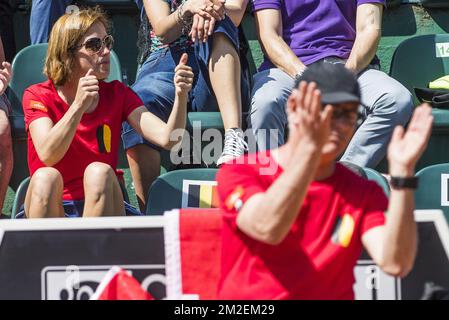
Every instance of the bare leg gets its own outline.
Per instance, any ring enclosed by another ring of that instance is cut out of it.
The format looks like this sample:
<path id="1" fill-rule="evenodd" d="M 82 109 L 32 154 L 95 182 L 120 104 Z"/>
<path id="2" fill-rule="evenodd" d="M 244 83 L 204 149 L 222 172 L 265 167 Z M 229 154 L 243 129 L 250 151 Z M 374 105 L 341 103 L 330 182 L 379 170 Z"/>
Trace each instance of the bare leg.
<path id="1" fill-rule="evenodd" d="M 125 213 L 123 196 L 120 187 L 118 180 L 113 169 L 107 164 L 99 162 L 92 162 L 86 169 L 84 173 L 84 181 L 85 201 L 83 213 L 83 217 L 116 216 L 123 216 Z"/>
<path id="2" fill-rule="evenodd" d="M 13 159 L 12 142 L 10 126 L 8 118 L 6 114 L 3 110 L 0 110 L 0 208 L 3 207 L 5 197 L 12 172 L 13 168 Z"/>
<path id="3" fill-rule="evenodd" d="M 240 79 L 241 70 L 239 57 L 231 41 L 223 33 L 215 33 L 214 38 L 213 45 L 209 63 L 209 77 L 219 106 L 225 129 L 236 128 L 241 128 L 241 123 L 242 105 Z"/>
<path id="4" fill-rule="evenodd" d="M 37 170 L 32 176 L 25 200 L 25 212 L 28 218 L 39 218 L 60 217 L 64 217 L 64 212 L 62 204 L 63 180 L 61 175 L 58 170 L 50 167 L 45 167 Z"/>
<path id="5" fill-rule="evenodd" d="M 130 169 L 136 194 L 141 213 L 145 211 L 146 199 L 150 187 L 153 182 L 160 175 L 160 165 L 161 161 L 159 152 L 145 145 L 141 144 L 127 150 L 127 156 Z"/>

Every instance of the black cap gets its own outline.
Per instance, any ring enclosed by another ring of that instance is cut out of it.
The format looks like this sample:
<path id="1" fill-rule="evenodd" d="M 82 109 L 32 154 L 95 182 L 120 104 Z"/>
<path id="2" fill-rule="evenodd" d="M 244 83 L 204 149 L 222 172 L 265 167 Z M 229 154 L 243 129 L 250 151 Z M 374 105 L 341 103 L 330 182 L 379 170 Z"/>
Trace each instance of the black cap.
<path id="1" fill-rule="evenodd" d="M 359 84 L 354 74 L 343 66 L 341 63 L 336 64 L 330 63 L 316 63 L 307 68 L 304 72 L 301 77 L 298 78 L 294 86 L 297 87 L 301 81 L 314 82 L 317 84 L 317 88 L 321 91 L 321 100 L 323 104 L 334 104 L 350 102 L 354 102 L 361 103 L 361 98 Z"/>

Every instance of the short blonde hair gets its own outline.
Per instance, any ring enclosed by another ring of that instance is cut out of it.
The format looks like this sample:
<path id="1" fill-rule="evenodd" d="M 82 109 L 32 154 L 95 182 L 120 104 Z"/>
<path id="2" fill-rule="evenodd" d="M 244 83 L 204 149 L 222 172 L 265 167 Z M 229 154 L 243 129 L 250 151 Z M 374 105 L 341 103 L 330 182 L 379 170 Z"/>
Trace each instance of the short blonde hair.
<path id="1" fill-rule="evenodd" d="M 68 80 L 72 73 L 74 59 L 79 43 L 90 27 L 97 22 L 101 22 L 109 33 L 111 28 L 109 20 L 104 12 L 98 7 L 84 9 L 71 13 L 67 13 L 59 18 L 53 27 L 49 38 L 48 49 L 44 69 L 44 74 L 57 86 L 64 85 Z"/>

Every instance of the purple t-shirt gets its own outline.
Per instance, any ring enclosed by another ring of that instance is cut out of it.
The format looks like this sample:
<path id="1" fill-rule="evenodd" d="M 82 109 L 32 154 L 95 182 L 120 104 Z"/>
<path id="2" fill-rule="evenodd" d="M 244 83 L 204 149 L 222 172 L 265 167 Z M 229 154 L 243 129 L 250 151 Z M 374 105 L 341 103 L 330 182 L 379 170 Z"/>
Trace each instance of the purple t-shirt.
<path id="1" fill-rule="evenodd" d="M 348 58 L 352 49 L 356 34 L 356 14 L 357 6 L 366 3 L 379 3 L 385 5 L 385 0 L 268 0 L 252 0 L 253 4 L 253 11 L 265 9 L 275 9 L 281 11 L 283 23 L 283 39 L 303 63 L 307 65 L 329 56 L 334 56 L 346 59 Z M 260 69 L 260 71 L 274 66 L 265 55 L 265 60 Z"/>

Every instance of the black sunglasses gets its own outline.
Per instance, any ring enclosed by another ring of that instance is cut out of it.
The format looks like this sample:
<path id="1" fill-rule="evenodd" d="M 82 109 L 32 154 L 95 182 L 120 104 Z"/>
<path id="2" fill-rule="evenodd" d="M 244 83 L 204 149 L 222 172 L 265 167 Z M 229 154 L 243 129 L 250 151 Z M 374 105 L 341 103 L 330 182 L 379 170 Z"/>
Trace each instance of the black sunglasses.
<path id="1" fill-rule="evenodd" d="M 99 53 L 103 48 L 103 46 L 110 50 L 112 49 L 114 42 L 112 35 L 108 35 L 101 39 L 97 37 L 88 39 L 87 41 L 77 47 L 80 48 L 84 46 L 89 52 L 94 53 Z"/>

